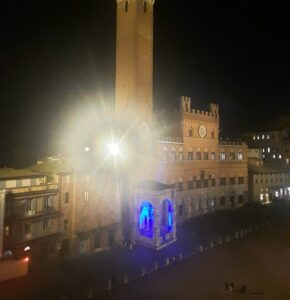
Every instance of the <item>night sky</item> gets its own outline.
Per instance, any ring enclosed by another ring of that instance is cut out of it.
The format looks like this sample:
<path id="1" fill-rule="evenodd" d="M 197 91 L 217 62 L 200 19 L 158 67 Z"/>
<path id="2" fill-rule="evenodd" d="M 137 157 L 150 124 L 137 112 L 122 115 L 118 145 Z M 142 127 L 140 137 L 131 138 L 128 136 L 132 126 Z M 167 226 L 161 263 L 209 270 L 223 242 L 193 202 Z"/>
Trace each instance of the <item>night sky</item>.
<path id="1" fill-rule="evenodd" d="M 209 101 L 214 101 L 220 104 L 222 133 L 226 136 L 236 137 L 245 132 L 255 130 L 262 130 L 272 126 L 279 114 L 290 110 L 290 20 L 289 8 L 280 1 L 261 2 L 255 1 L 233 1 L 229 3 L 217 1 L 213 6 L 210 1 L 166 0 L 155 0 L 154 47 L 154 101 L 156 107 L 166 106 L 170 109 L 177 105 L 178 95 L 186 95 L 192 97 L 193 108 L 208 109 Z M 65 120 L 66 113 L 74 107 L 97 103 L 101 98 L 112 103 L 114 98 L 115 64 L 115 0 L 47 1 L 0 1 L 0 34 L 1 44 L 0 51 L 1 151 L 0 163 L 8 159 L 4 154 L 21 152 L 28 153 L 32 159 L 53 149 L 54 142 L 53 137 Z"/>

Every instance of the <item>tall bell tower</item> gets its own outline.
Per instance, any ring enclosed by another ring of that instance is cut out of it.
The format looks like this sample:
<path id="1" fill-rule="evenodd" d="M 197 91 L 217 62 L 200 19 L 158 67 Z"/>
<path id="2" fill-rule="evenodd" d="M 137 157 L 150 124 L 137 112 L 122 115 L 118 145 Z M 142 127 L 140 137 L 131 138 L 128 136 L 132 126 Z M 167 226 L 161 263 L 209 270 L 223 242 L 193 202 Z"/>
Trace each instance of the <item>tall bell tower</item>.
<path id="1" fill-rule="evenodd" d="M 154 0 L 117 0 L 117 29 L 116 52 L 116 83 L 115 106 L 117 114 L 124 115 L 131 115 L 137 117 L 140 124 L 140 128 L 151 132 L 152 120 L 153 98 L 153 14 Z"/>

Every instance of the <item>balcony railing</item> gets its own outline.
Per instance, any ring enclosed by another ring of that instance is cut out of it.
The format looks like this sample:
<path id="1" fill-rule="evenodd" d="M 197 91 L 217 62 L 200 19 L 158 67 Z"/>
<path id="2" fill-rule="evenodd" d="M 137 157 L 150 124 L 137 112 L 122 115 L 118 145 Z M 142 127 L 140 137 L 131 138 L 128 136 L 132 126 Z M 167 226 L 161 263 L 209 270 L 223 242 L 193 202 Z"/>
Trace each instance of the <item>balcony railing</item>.
<path id="1" fill-rule="evenodd" d="M 27 211 L 26 209 L 16 211 L 8 212 L 6 214 L 6 220 L 11 222 L 12 221 L 30 218 L 38 218 L 50 216 L 59 214 L 59 212 L 53 207 L 48 207 L 40 211 L 34 210 Z"/>
<path id="2" fill-rule="evenodd" d="M 9 194 L 35 193 L 45 192 L 50 191 L 57 191 L 58 189 L 58 184 L 47 184 L 43 185 L 39 185 L 26 187 L 18 187 L 9 189 Z"/>

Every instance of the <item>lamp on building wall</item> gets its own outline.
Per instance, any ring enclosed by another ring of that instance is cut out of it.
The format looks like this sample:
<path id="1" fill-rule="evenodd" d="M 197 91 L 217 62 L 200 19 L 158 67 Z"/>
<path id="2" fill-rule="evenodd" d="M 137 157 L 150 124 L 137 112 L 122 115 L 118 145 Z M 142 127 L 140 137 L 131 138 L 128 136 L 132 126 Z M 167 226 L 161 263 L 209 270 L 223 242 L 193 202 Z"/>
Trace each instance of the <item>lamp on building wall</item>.
<path id="1" fill-rule="evenodd" d="M 110 155 L 115 156 L 119 155 L 120 153 L 120 148 L 119 144 L 114 142 L 115 143 L 110 143 L 108 146 L 108 148 Z"/>

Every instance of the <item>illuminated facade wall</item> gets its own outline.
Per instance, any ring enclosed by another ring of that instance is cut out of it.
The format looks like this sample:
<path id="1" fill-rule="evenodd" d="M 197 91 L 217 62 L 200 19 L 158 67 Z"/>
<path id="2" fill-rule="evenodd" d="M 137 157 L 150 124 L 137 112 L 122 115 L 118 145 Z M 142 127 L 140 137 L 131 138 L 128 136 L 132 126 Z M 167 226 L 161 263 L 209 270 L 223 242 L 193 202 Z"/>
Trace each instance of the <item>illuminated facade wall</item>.
<path id="1" fill-rule="evenodd" d="M 218 209 L 233 208 L 243 205 L 248 199 L 248 185 L 247 148 L 245 143 L 225 142 L 219 140 L 219 109 L 217 105 L 211 104 L 208 112 L 191 109 L 191 100 L 187 97 L 181 97 L 181 116 L 172 122 L 179 123 L 181 135 L 177 137 L 166 137 L 162 136 L 157 143 L 157 154 L 160 161 L 158 171 L 155 179 L 168 184 L 175 184 L 177 191 L 177 221 L 182 222 L 192 217 L 214 211 Z"/>

